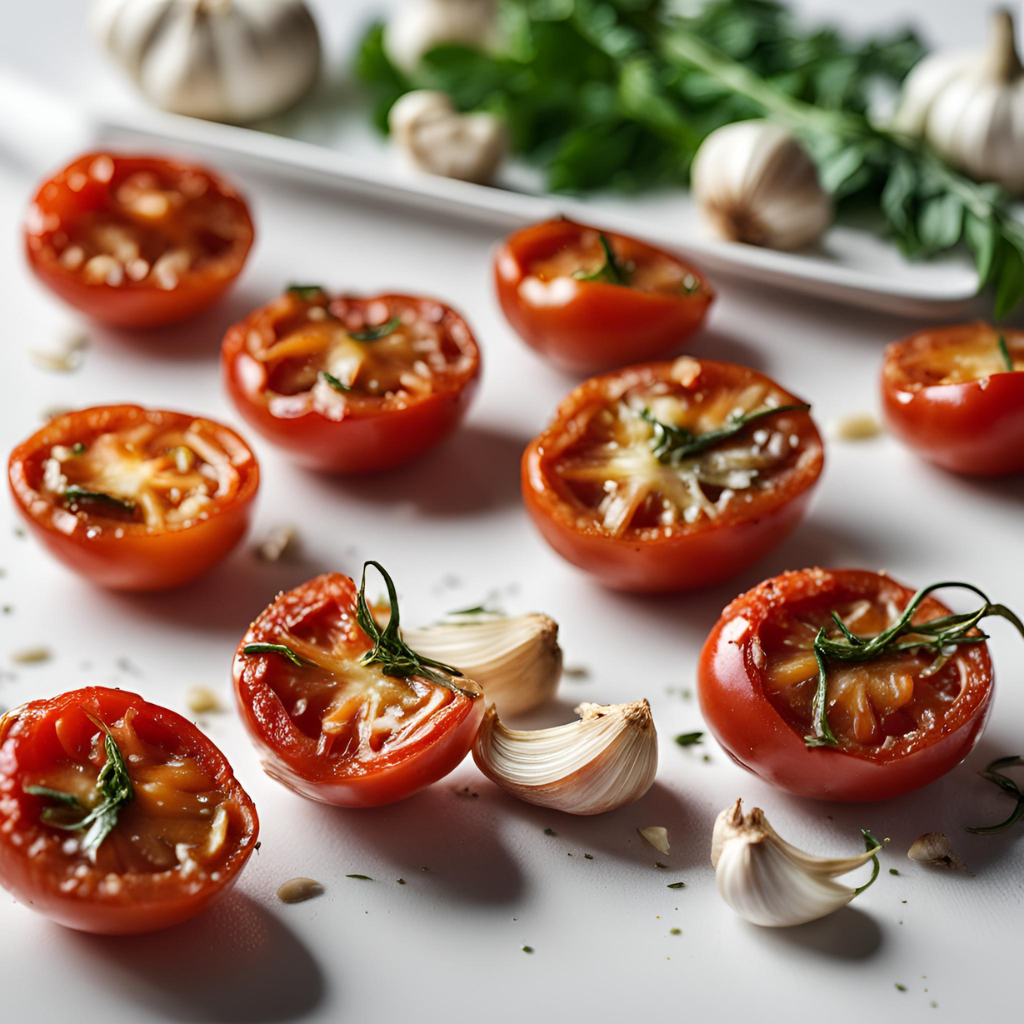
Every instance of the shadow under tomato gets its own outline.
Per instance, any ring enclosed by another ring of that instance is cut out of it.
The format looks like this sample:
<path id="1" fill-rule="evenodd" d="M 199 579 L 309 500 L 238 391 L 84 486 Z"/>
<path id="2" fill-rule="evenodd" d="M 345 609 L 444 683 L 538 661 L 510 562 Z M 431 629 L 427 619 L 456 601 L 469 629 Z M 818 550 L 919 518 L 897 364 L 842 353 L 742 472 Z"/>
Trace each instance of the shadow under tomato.
<path id="1" fill-rule="evenodd" d="M 471 423 L 462 426 L 447 440 L 416 462 L 379 475 L 361 476 L 333 476 L 309 473 L 309 484 L 315 488 L 335 493 L 368 506 L 393 510 L 396 505 L 410 505 L 421 515 L 443 517 L 485 513 L 518 505 L 521 499 L 520 463 L 529 439 L 486 425 Z"/>
<path id="2" fill-rule="evenodd" d="M 712 328 L 705 328 L 684 343 L 678 354 L 691 356 L 695 358 L 733 363 L 764 372 L 767 364 L 764 350 L 731 334 Z M 778 381 L 782 386 L 786 387 L 786 382 Z"/>
<path id="3" fill-rule="evenodd" d="M 96 985 L 116 990 L 122 998 L 134 1000 L 162 1019 L 186 1022 L 200 1021 L 218 1024 L 281 1022 L 305 1018 L 323 1002 L 326 989 L 325 973 L 309 951 L 281 920 L 240 892 L 231 894 L 207 913 L 178 927 L 147 935 L 108 937 L 61 931 L 71 953 L 87 959 Z"/>
<path id="4" fill-rule="evenodd" d="M 863 961 L 871 958 L 879 952 L 884 943 L 884 933 L 875 919 L 868 914 L 852 906 L 847 906 L 828 917 L 802 925 L 785 928 L 764 928 L 750 924 L 749 929 L 757 934 L 758 939 L 777 948 L 780 942 L 826 957 L 837 959 Z"/>
<path id="5" fill-rule="evenodd" d="M 498 834 L 503 810 L 481 796 L 472 797 L 486 781 L 476 773 L 463 771 L 449 776 L 410 799 L 379 808 L 349 809 L 337 808 L 325 818 L 325 827 L 335 827 L 354 863 L 358 855 L 353 843 L 365 844 L 377 856 L 387 860 L 394 878 L 402 878 L 422 892 L 433 892 L 447 899 L 482 905 L 509 905 L 522 895 L 524 884 L 522 874 Z"/>

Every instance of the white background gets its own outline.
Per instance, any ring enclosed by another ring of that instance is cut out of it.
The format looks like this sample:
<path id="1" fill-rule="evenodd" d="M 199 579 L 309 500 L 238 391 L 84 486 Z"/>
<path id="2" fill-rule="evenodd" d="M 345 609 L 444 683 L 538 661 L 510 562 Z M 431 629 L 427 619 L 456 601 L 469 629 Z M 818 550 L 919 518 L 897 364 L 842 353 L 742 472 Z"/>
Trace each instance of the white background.
<path id="1" fill-rule="evenodd" d="M 27 350 L 49 344 L 74 317 L 36 287 L 22 265 L 17 224 L 39 169 L 0 153 L 0 256 L 6 350 L 0 382 L 0 446 L 5 452 L 39 426 L 45 407 L 126 401 L 198 411 L 238 424 L 220 389 L 217 354 L 224 327 L 295 279 L 361 292 L 402 289 L 438 295 L 464 310 L 484 349 L 484 384 L 465 426 L 453 440 L 412 468 L 378 479 L 328 479 L 297 470 L 250 433 L 264 470 L 255 532 L 295 521 L 304 544 L 301 563 L 259 565 L 245 546 L 202 582 L 170 595 L 124 596 L 98 591 L 56 565 L 29 540 L 14 537 L 14 509 L 0 501 L 0 602 L 14 607 L 0 622 L 0 705 L 95 682 L 131 688 L 182 712 L 190 685 L 210 685 L 228 705 L 230 656 L 246 625 L 278 592 L 326 569 L 355 573 L 365 556 L 381 560 L 397 579 L 410 623 L 489 598 L 511 611 L 544 610 L 559 619 L 568 664 L 590 668 L 589 679 L 565 679 L 559 700 L 536 724 L 568 721 L 577 702 L 650 698 L 662 738 L 662 766 L 656 786 L 640 803 L 597 819 L 574 819 L 516 803 L 483 780 L 470 761 L 423 795 L 389 808 L 357 813 L 306 803 L 264 777 L 232 711 L 203 719 L 260 808 L 263 845 L 232 896 L 209 915 L 169 932 L 141 938 L 102 940 L 65 931 L 0 898 L 0 1018 L 11 1024 L 58 1021 L 519 1020 L 716 1019 L 953 1020 L 1019 1014 L 1023 829 L 993 837 L 968 836 L 962 826 L 1000 820 L 1010 802 L 973 774 L 993 757 L 1024 751 L 1021 641 L 1001 622 L 991 628 L 1000 684 L 992 724 L 968 762 L 926 791 L 879 806 L 824 805 L 789 798 L 729 764 L 714 744 L 683 751 L 671 737 L 703 726 L 694 700 L 685 700 L 702 640 L 727 600 L 765 576 L 804 565 L 883 567 L 915 586 L 940 578 L 969 578 L 1019 610 L 1024 608 L 1019 533 L 1023 481 L 965 481 L 928 468 L 888 438 L 831 447 L 813 513 L 796 536 L 740 579 L 698 595 L 644 599 L 605 593 L 550 552 L 532 531 L 519 503 L 518 456 L 572 383 L 526 351 L 502 320 L 489 287 L 491 232 L 387 209 L 230 167 L 251 201 L 260 237 L 240 285 L 224 304 L 198 321 L 143 337 L 87 327 L 92 342 L 78 373 L 54 376 L 33 368 Z M 813 403 L 819 424 L 874 407 L 881 348 L 917 325 L 722 281 L 710 322 L 688 351 L 756 366 Z M 713 816 L 739 795 L 764 808 L 784 836 L 819 853 L 857 852 L 861 826 L 891 838 L 878 883 L 847 910 L 804 928 L 770 932 L 745 925 L 719 900 L 708 858 Z M 69 97 L 111 84 L 84 29 L 84 3 L 35 0 L 0 13 L 0 64 L 43 77 Z M 927 13 L 926 34 L 937 43 L 981 38 L 977 4 L 860 2 L 846 16 L 867 27 Z M 913 864 L 904 855 L 913 838 L 926 830 L 946 831 L 974 874 L 950 874 Z M 321 879 L 327 895 L 296 907 L 276 903 L 275 888 L 294 874 Z M 662 871 L 634 829 L 666 825 L 673 848 Z M 327 12 L 332 46 L 369 4 L 338 3 Z M 53 660 L 29 667 L 10 664 L 9 652 L 36 643 L 52 647 Z M 802 5 L 822 15 L 841 5 L 818 0 Z M 474 800 L 454 795 L 464 785 L 481 794 Z"/>

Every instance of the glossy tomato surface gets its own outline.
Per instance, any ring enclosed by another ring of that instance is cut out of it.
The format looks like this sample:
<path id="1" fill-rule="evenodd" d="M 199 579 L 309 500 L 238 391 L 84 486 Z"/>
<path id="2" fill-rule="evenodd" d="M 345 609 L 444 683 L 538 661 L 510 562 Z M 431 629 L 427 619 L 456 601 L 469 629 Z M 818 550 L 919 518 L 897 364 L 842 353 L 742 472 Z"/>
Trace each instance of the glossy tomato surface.
<path id="1" fill-rule="evenodd" d="M 31 203 L 25 222 L 25 247 L 30 267 L 42 283 L 75 308 L 104 323 L 129 327 L 150 327 L 178 322 L 199 313 L 217 300 L 239 275 L 254 238 L 253 224 L 245 201 L 227 181 L 203 167 L 150 156 L 130 156 L 98 151 L 82 156 L 43 183 Z"/>
<path id="2" fill-rule="evenodd" d="M 240 711 L 268 774 L 294 791 L 313 800 L 348 807 L 365 807 L 391 803 L 409 796 L 451 772 L 469 752 L 483 716 L 485 703 L 475 682 L 459 678 L 460 693 L 421 676 L 398 678 L 385 675 L 380 665 L 359 663 L 373 645 L 356 620 L 357 586 L 342 574 L 325 574 L 279 597 L 254 621 L 235 654 L 233 678 Z M 255 644 L 283 645 L 302 663 L 281 652 L 246 653 L 245 647 Z"/>
<path id="3" fill-rule="evenodd" d="M 9 463 L 9 480 L 17 505 L 35 536 L 60 562 L 99 585 L 122 590 L 159 590 L 177 586 L 201 576 L 227 555 L 246 531 L 259 481 L 259 470 L 254 454 L 236 432 L 214 421 L 178 412 L 151 410 L 132 405 L 96 407 L 58 416 L 13 450 Z"/>
<path id="4" fill-rule="evenodd" d="M 927 459 L 951 471 L 968 475 L 993 476 L 1024 472 L 1024 331 L 997 329 L 981 322 L 924 331 L 887 347 L 881 381 L 883 407 L 889 428 L 905 443 Z"/>
<path id="5" fill-rule="evenodd" d="M 800 796 L 850 802 L 877 801 L 901 795 L 934 781 L 962 761 L 978 741 L 990 712 L 993 682 L 991 658 L 985 643 L 959 646 L 936 672 L 934 655 L 907 651 L 860 663 L 828 661 L 827 715 L 837 746 L 808 747 L 804 738 L 812 732 L 812 702 L 819 672 L 812 644 L 819 627 L 838 635 L 830 613 L 836 611 L 853 634 L 873 637 L 888 627 L 909 603 L 914 592 L 883 574 L 864 571 L 808 569 L 786 573 L 764 582 L 734 600 L 723 612 L 704 645 L 698 668 L 698 691 L 703 716 L 713 735 L 735 761 L 768 782 Z M 937 599 L 927 597 L 912 621 L 924 622 L 950 613 Z"/>
<path id="6" fill-rule="evenodd" d="M 333 297 L 319 287 L 295 287 L 230 328 L 223 342 L 222 361 L 227 389 L 241 416 L 262 435 L 308 468 L 341 473 L 364 474 L 391 469 L 421 456 L 448 436 L 463 418 L 476 387 L 480 368 L 479 349 L 467 324 L 454 310 L 434 300 L 402 295 L 385 295 L 374 298 Z"/>
<path id="7" fill-rule="evenodd" d="M 674 591 L 713 585 L 742 571 L 784 540 L 801 519 L 823 464 L 822 440 L 806 410 L 768 412 L 771 408 L 802 403 L 759 372 L 731 364 L 683 357 L 673 362 L 648 363 L 590 379 L 565 398 L 548 428 L 528 445 L 522 461 L 522 489 L 527 509 L 543 536 L 558 553 L 611 588 L 641 592 Z M 768 413 L 729 438 L 692 457 L 674 458 L 670 452 L 659 454 L 659 432 L 695 439 L 727 427 L 738 413 Z"/>
<path id="8" fill-rule="evenodd" d="M 254 805 L 236 779 L 224 755 L 196 727 L 182 717 L 126 691 L 89 687 L 23 705 L 0 718 L 0 883 L 16 900 L 66 927 L 101 934 L 141 933 L 167 927 L 194 917 L 232 887 L 255 847 L 259 823 Z M 107 734 L 112 738 L 126 767 L 133 796 L 116 811 L 116 823 L 92 854 L 86 848 L 88 829 L 70 828 L 102 800 L 97 782 L 108 761 Z"/>
<path id="9" fill-rule="evenodd" d="M 715 293 L 701 271 L 664 251 L 627 236 L 604 232 L 562 218 L 527 227 L 510 235 L 496 253 L 493 265 L 498 299 L 508 321 L 525 342 L 556 365 L 574 372 L 593 373 L 675 354 L 702 323 Z M 608 258 L 602 246 L 602 233 L 623 276 L 617 284 L 605 270 Z"/>

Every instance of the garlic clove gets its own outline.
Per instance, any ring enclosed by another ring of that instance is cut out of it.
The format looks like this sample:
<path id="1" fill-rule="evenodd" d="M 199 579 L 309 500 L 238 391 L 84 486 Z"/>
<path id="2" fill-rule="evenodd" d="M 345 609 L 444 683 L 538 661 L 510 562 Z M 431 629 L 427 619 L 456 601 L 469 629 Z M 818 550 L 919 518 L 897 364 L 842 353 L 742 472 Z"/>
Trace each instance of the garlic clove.
<path id="1" fill-rule="evenodd" d="M 391 17 L 384 29 L 383 44 L 387 56 L 396 67 L 408 74 L 415 72 L 426 52 L 442 44 L 457 44 L 489 50 L 497 46 L 499 41 L 497 0 L 407 0 Z"/>
<path id="2" fill-rule="evenodd" d="M 388 115 L 389 127 L 396 145 L 416 168 L 425 172 L 466 181 L 485 183 L 492 179 L 508 150 L 508 136 L 504 123 L 489 113 L 460 114 L 453 106 L 447 94 L 432 90 L 416 90 L 401 97 L 392 107 Z"/>
<path id="3" fill-rule="evenodd" d="M 637 831 L 640 836 L 660 853 L 668 855 L 670 851 L 667 828 L 659 826 L 652 826 L 644 828 L 638 828 Z"/>
<path id="4" fill-rule="evenodd" d="M 715 231 L 727 240 L 786 250 L 801 248 L 817 240 L 833 220 L 833 202 L 819 181 L 816 165 L 801 144 L 786 128 L 768 121 L 754 120 L 726 125 L 709 134 L 695 156 L 691 171 L 691 191 Z"/>
<path id="5" fill-rule="evenodd" d="M 577 710 L 581 720 L 563 726 L 535 731 L 515 731 L 503 726 L 494 707 L 489 707 L 474 743 L 473 756 L 480 770 L 500 788 L 526 802 L 578 815 L 590 815 L 610 811 L 641 798 L 653 784 L 657 769 L 657 734 L 648 701 L 642 700 L 626 704 L 612 705 L 582 704 Z"/>
<path id="6" fill-rule="evenodd" d="M 807 923 L 826 916 L 843 907 L 873 882 L 878 873 L 877 859 L 870 881 L 858 889 L 833 881 L 877 856 L 878 845 L 857 856 L 842 858 L 822 858 L 802 851 L 782 839 L 769 824 L 761 809 L 755 808 L 747 815 L 743 815 L 741 799 L 737 801 L 719 815 L 714 826 L 711 856 L 720 893 L 727 904 L 741 917 L 751 923 L 767 927 L 787 927 Z"/>
<path id="7" fill-rule="evenodd" d="M 458 668 L 481 685 L 488 702 L 495 704 L 500 715 L 508 717 L 534 710 L 550 700 L 558 687 L 562 668 L 562 652 L 558 642 L 558 624 L 548 616 L 536 613 L 519 616 L 485 615 L 457 615 L 438 625 L 417 629 L 403 629 L 403 636 L 412 649 L 427 657 Z"/>
<path id="8" fill-rule="evenodd" d="M 953 868 L 960 870 L 966 870 L 966 866 L 962 860 L 952 853 L 951 842 L 947 836 L 940 832 L 929 832 L 918 837 L 908 850 L 909 859 L 935 866 Z"/>

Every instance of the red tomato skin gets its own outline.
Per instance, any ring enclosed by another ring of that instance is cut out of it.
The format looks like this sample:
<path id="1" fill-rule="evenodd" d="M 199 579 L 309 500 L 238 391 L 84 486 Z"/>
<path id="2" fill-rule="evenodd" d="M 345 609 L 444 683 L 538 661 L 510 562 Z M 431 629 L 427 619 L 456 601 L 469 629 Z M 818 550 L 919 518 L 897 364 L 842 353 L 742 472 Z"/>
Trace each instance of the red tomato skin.
<path id="1" fill-rule="evenodd" d="M 915 336 L 887 347 L 881 378 L 882 405 L 888 427 L 898 438 L 927 460 L 955 473 L 974 476 L 1000 476 L 1024 472 L 1024 372 L 994 374 L 986 379 L 953 384 L 939 384 L 916 389 L 906 387 L 897 368 L 901 348 L 914 342 Z M 983 325 L 964 325 L 941 332 L 970 332 Z"/>
<path id="2" fill-rule="evenodd" d="M 188 273 L 174 289 L 167 290 L 156 287 L 120 287 L 85 283 L 74 270 L 67 269 L 54 260 L 42 258 L 38 249 L 41 232 L 28 223 L 23 231 L 27 263 L 37 279 L 66 303 L 97 321 L 116 327 L 141 328 L 164 326 L 192 318 L 213 305 L 231 286 L 241 271 L 254 237 L 252 220 L 245 200 L 227 181 L 204 167 L 146 156 L 130 157 L 96 152 L 83 155 L 43 183 L 32 200 L 32 205 L 44 214 L 72 215 L 85 204 L 98 205 L 106 188 L 90 179 L 86 187 L 76 192 L 69 187 L 68 178 L 83 172 L 97 157 L 108 156 L 119 165 L 131 165 L 132 170 L 168 170 L 177 173 L 188 171 L 204 174 L 223 195 L 237 202 L 239 214 L 248 228 L 249 240 L 231 273 L 217 276 L 195 272 Z"/>
<path id="3" fill-rule="evenodd" d="M 494 280 L 499 303 L 510 325 L 528 345 L 558 367 L 573 373 L 588 375 L 624 365 L 667 357 L 679 351 L 685 341 L 701 326 L 715 294 L 702 272 L 685 263 L 687 270 L 702 283 L 698 293 L 678 296 L 642 291 L 603 282 L 574 282 L 575 292 L 562 305 L 538 305 L 523 296 L 520 287 L 532 261 L 550 255 L 585 228 L 568 220 L 552 220 L 514 232 L 498 249 L 494 258 Z M 684 262 L 658 249 L 620 235 L 604 232 L 608 238 L 643 253 L 658 254 L 679 263 Z"/>
<path id="4" fill-rule="evenodd" d="M 239 644 L 233 667 L 233 684 L 239 711 L 268 775 L 298 794 L 314 801 L 350 808 L 382 806 L 405 799 L 449 774 L 469 753 L 484 716 L 486 700 L 481 696 L 474 700 L 460 699 L 442 708 L 430 719 L 430 728 L 418 739 L 416 751 L 395 761 L 367 769 L 361 774 L 346 778 L 331 772 L 329 762 L 310 752 L 308 739 L 295 727 L 277 695 L 263 679 L 266 663 L 241 653 L 247 642 L 271 642 L 269 634 L 253 632 L 260 623 L 259 619 Z M 327 588 L 355 597 L 356 587 L 350 579 L 339 574 L 327 574 L 306 583 L 291 595 L 310 589 L 311 594 Z"/>
<path id="5" fill-rule="evenodd" d="M 357 413 L 335 422 L 313 410 L 296 417 L 282 418 L 271 412 L 263 392 L 266 370 L 245 348 L 249 319 L 230 327 L 222 345 L 222 370 L 225 387 L 238 413 L 253 430 L 284 451 L 300 466 L 317 471 L 350 475 L 367 475 L 391 470 L 420 458 L 451 435 L 462 421 L 476 393 L 480 374 L 479 353 L 474 340 L 473 349 L 476 365 L 469 380 L 459 390 L 430 394 L 401 409 Z M 404 296 L 383 296 L 383 300 L 408 298 Z"/>
<path id="6" fill-rule="evenodd" d="M 522 459 L 522 490 L 527 511 L 540 533 L 557 553 L 574 565 L 595 576 L 599 582 L 610 589 L 636 593 L 668 593 L 709 587 L 742 573 L 785 540 L 804 518 L 812 494 L 809 489 L 776 509 L 747 520 L 696 533 L 641 541 L 584 534 L 560 517 L 552 516 L 539 465 L 543 450 L 531 442 Z"/>
<path id="7" fill-rule="evenodd" d="M 521 464 L 521 487 L 526 509 L 542 536 L 558 554 L 575 566 L 595 576 L 601 584 L 611 589 L 636 593 L 666 593 L 706 588 L 740 574 L 785 540 L 799 524 L 806 513 L 822 466 L 822 455 L 805 488 L 774 508 L 760 510 L 753 517 L 696 531 L 644 540 L 611 537 L 581 530 L 568 518 L 544 477 L 545 434 L 555 429 L 562 418 L 570 418 L 576 397 L 619 375 L 611 373 L 588 380 L 564 400 L 552 424 L 526 447 Z M 749 372 L 743 368 L 708 360 L 699 361 L 713 373 Z M 618 372 L 657 373 L 669 364 L 651 363 Z M 812 423 L 809 439 L 821 452 L 821 439 Z M 798 401 L 792 395 L 785 400 Z"/>
<path id="8" fill-rule="evenodd" d="M 119 538 L 109 531 L 90 539 L 83 528 L 66 535 L 55 527 L 49 515 L 50 506 L 40 507 L 26 469 L 41 447 L 63 442 L 53 439 L 52 422 L 14 449 L 9 460 L 9 482 L 17 507 L 32 534 L 58 562 L 95 584 L 114 590 L 148 592 L 176 588 L 199 578 L 225 558 L 247 532 L 259 483 L 259 467 L 253 454 L 240 494 L 230 505 L 191 527 L 155 534 L 127 534 Z M 83 417 L 100 410 L 116 418 L 147 412 L 139 406 L 112 406 L 73 413 L 71 417 Z M 223 424 L 217 424 L 244 446 L 242 438 Z M 171 417 L 182 414 L 162 413 Z"/>
<path id="9" fill-rule="evenodd" d="M 822 570 L 800 570 L 766 581 L 729 604 L 709 635 L 700 655 L 697 673 L 698 696 L 703 717 L 710 731 L 733 761 L 770 784 L 800 797 L 854 803 L 881 801 L 901 796 L 937 780 L 965 759 L 981 737 L 992 709 L 992 664 L 985 644 L 976 647 L 983 682 L 965 702 L 963 720 L 937 741 L 897 760 L 878 763 L 844 751 L 807 747 L 803 738 L 781 717 L 763 691 L 749 640 L 766 611 L 764 588 L 773 583 L 789 593 L 814 594 L 815 586 L 812 574 Z M 837 570 L 827 574 L 847 584 L 869 588 L 877 574 L 856 570 Z M 914 591 L 902 587 L 908 600 Z"/>
<path id="10" fill-rule="evenodd" d="M 231 767 L 220 750 L 190 722 L 172 711 L 150 704 L 134 693 L 100 687 L 90 687 L 46 700 L 34 701 L 0 719 L 0 817 L 7 827 L 0 828 L 0 883 L 17 901 L 57 923 L 77 931 L 107 935 L 123 935 L 147 933 L 177 925 L 200 914 L 233 888 L 256 845 L 260 826 L 254 803 L 234 777 Z M 142 707 L 142 713 L 153 717 L 164 730 L 194 745 L 187 753 L 201 761 L 244 812 L 251 823 L 242 848 L 224 869 L 220 881 L 209 880 L 198 892 L 169 893 L 149 902 L 132 901 L 130 893 L 107 898 L 103 901 L 78 897 L 59 888 L 37 859 L 26 857 L 23 846 L 18 844 L 21 801 L 20 763 L 23 758 L 32 758 L 32 728 L 65 707 L 93 697 L 116 719 L 128 706 Z M 28 718 L 28 730 L 19 726 Z"/>

